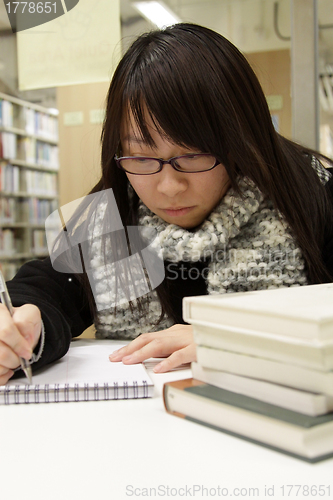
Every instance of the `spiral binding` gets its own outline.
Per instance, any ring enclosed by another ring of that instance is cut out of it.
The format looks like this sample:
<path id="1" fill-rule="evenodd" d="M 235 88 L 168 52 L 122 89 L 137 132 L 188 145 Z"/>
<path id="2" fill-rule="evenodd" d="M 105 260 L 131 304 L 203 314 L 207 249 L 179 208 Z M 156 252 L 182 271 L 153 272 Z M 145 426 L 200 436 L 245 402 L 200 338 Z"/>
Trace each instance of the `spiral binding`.
<path id="1" fill-rule="evenodd" d="M 34 386 L 26 385 L 5 386 L 0 388 L 0 401 L 6 405 L 13 404 L 28 404 L 69 402 L 92 401 L 103 401 L 123 399 L 136 399 L 149 397 L 149 388 L 147 380 L 143 380 L 139 387 L 138 381 L 133 381 L 132 385 L 125 382 L 120 386 L 116 381 L 112 384 L 106 383 L 102 385 L 95 383 L 93 385 L 88 383 L 81 384 L 74 384 L 74 386 L 67 384 L 62 385 L 58 384 L 46 384 L 41 387 L 38 383 Z M 1 401 L 1 397 L 3 397 L 3 401 Z M 140 388 L 142 389 L 141 395 Z"/>

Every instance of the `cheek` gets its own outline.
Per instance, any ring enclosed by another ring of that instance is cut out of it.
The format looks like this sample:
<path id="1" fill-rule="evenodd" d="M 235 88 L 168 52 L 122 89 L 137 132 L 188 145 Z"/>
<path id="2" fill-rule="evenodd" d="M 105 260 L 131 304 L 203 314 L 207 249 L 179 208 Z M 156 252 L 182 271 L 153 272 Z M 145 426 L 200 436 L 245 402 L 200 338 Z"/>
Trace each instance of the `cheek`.
<path id="1" fill-rule="evenodd" d="M 144 176 L 131 176 L 127 175 L 129 181 L 132 187 L 135 191 L 141 200 L 144 201 L 145 198 L 150 197 L 150 192 L 151 194 L 152 190 L 149 180 L 145 179 Z"/>
<path id="2" fill-rule="evenodd" d="M 210 197 L 212 202 L 220 200 L 226 192 L 230 185 L 230 181 L 226 171 L 224 167 L 220 165 L 210 172 L 211 176 L 208 178 L 202 178 L 201 191 L 206 194 L 206 197 Z"/>
<path id="3" fill-rule="evenodd" d="M 131 185 L 135 191 L 136 191 L 140 190 L 140 186 L 142 183 L 140 182 L 140 178 L 135 176 L 131 176 L 126 173 L 128 180 Z"/>

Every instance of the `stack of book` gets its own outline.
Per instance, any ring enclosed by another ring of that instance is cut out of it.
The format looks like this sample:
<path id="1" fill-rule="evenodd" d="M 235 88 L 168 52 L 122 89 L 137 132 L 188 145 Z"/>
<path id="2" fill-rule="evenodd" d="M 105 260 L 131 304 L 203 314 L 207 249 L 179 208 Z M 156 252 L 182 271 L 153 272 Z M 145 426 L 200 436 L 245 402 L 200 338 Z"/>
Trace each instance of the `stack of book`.
<path id="1" fill-rule="evenodd" d="M 333 283 L 325 284 L 232 294 L 184 298 L 183 307 L 184 320 L 193 325 L 194 337 L 197 347 L 197 362 L 192 364 L 193 379 L 167 383 L 164 389 L 164 400 L 167 411 L 192 420 L 311 462 L 333 457 Z"/>

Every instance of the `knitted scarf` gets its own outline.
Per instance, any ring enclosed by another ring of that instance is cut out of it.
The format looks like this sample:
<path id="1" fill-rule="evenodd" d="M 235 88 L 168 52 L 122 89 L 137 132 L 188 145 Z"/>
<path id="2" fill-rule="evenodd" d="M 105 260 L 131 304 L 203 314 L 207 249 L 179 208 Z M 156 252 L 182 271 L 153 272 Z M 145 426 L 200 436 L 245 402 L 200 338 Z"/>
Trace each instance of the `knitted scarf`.
<path id="1" fill-rule="evenodd" d="M 138 213 L 140 225 L 153 228 L 157 231 L 156 243 L 161 246 L 164 260 L 179 263 L 189 260 L 195 267 L 195 262 L 201 259 L 208 259 L 208 272 L 206 278 L 208 294 L 239 292 L 307 284 L 307 278 L 301 253 L 287 224 L 271 203 L 249 179 L 242 179 L 240 183 L 241 196 L 231 188 L 203 223 L 194 230 L 185 229 L 173 224 L 169 224 L 153 213 L 141 202 Z M 96 336 L 100 338 L 115 338 L 132 339 L 145 332 L 158 331 L 172 326 L 173 321 L 165 316 L 160 323 L 156 325 L 161 313 L 161 307 L 156 291 L 151 291 L 143 297 L 144 303 L 150 307 L 144 316 L 134 302 L 123 301 L 117 305 L 116 311 L 112 308 L 98 311 L 96 321 Z M 97 299 L 103 302 L 103 297 L 107 297 L 109 292 L 103 275 L 100 271 L 103 261 L 100 249 L 92 250 L 91 266 L 96 286 Z M 330 177 L 318 163 L 314 165 L 323 183 Z M 101 207 L 99 218 L 95 224 L 103 219 L 103 207 Z"/>

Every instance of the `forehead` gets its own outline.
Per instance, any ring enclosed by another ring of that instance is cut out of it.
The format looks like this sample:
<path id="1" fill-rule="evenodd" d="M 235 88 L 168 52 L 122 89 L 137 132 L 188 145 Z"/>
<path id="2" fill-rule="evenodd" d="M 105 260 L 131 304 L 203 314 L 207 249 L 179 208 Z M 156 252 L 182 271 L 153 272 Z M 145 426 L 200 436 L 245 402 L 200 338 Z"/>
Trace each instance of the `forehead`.
<path id="1" fill-rule="evenodd" d="M 146 110 L 144 114 L 144 119 L 140 125 L 135 118 L 132 111 L 130 110 L 125 112 L 121 121 L 120 138 L 122 143 L 138 145 L 149 145 L 155 148 L 157 143 L 161 142 L 170 141 L 170 139 L 157 125 L 155 121 Z"/>

